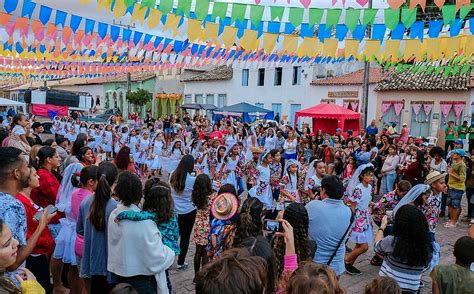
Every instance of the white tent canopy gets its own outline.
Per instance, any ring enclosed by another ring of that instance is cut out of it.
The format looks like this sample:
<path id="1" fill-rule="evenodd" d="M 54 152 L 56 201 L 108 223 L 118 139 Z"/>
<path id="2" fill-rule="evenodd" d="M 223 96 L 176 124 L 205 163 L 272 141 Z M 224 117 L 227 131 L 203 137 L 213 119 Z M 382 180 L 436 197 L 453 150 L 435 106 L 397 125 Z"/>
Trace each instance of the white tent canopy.
<path id="1" fill-rule="evenodd" d="M 4 98 L 0 98 L 0 106 L 25 106 L 25 103 L 20 102 L 9 99 Z"/>

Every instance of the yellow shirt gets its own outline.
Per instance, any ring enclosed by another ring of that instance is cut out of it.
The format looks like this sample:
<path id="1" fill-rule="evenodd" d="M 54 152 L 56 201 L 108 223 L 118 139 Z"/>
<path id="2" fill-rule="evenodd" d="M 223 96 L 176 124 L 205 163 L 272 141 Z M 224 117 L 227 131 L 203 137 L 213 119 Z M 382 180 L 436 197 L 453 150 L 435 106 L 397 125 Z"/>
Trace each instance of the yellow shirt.
<path id="1" fill-rule="evenodd" d="M 448 184 L 450 188 L 458 190 L 465 190 L 466 172 L 466 166 L 465 164 L 462 160 L 458 163 L 452 163 L 451 167 L 454 173 L 460 177 L 460 181 L 451 176 L 449 176 Z"/>
<path id="2" fill-rule="evenodd" d="M 43 287 L 35 280 L 28 280 L 21 282 L 21 293 L 24 294 L 45 294 L 45 291 Z"/>

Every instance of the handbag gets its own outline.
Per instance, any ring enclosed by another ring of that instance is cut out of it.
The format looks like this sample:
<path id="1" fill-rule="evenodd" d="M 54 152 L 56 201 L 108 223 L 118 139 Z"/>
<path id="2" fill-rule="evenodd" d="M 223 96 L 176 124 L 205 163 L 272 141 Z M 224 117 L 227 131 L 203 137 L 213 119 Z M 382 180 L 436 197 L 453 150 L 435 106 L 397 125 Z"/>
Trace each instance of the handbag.
<path id="1" fill-rule="evenodd" d="M 327 264 L 329 267 L 338 250 L 345 238 L 351 228 L 355 218 L 355 215 L 353 211 L 351 209 L 351 215 L 350 222 L 345 232 L 339 241 L 333 253 L 330 258 L 326 264 Z"/>

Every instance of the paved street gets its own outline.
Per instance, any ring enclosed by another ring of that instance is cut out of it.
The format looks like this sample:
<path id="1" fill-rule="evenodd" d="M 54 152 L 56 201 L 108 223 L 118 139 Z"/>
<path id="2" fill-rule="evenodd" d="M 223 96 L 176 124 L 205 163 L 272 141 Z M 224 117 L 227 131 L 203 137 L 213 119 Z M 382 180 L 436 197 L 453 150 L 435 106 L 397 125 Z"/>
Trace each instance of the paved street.
<path id="1" fill-rule="evenodd" d="M 361 270 L 363 274 L 359 276 L 342 275 L 340 282 L 347 291 L 347 293 L 363 293 L 365 286 L 369 281 L 378 276 L 378 267 L 370 265 L 370 260 L 373 255 L 373 250 L 371 247 L 368 252 L 359 258 L 355 266 Z M 440 219 L 438 224 L 436 237 L 441 247 L 441 264 L 450 264 L 454 263 L 453 248 L 455 241 L 460 237 L 467 234 L 468 227 L 468 223 L 459 223 L 458 227 L 453 229 L 446 229 L 443 227 L 444 219 Z M 184 271 L 176 271 L 174 266 L 170 269 L 170 273 L 173 286 L 173 293 L 194 293 L 194 285 L 192 281 L 194 276 L 193 263 L 194 249 L 194 245 L 192 244 L 188 253 L 186 262 L 189 263 L 189 268 Z M 431 280 L 427 272 L 423 277 L 424 287 L 421 293 L 431 293 Z M 461 215 L 465 214 L 467 208 L 464 207 Z"/>

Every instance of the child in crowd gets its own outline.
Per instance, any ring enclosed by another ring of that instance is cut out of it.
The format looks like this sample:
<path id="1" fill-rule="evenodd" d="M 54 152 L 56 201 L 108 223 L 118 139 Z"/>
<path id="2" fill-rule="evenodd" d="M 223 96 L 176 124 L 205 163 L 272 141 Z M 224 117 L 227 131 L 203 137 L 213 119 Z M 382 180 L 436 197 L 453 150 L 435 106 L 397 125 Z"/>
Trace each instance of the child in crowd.
<path id="1" fill-rule="evenodd" d="M 11 125 L 11 129 L 12 129 L 10 138 L 8 143 L 10 147 L 15 147 L 21 150 L 24 154 L 27 161 L 29 160 L 29 155 L 31 148 L 27 140 L 27 136 L 26 129 L 29 123 L 25 115 L 23 114 L 16 114 L 13 118 Z"/>
<path id="2" fill-rule="evenodd" d="M 272 161 L 270 165 L 270 185 L 272 190 L 273 198 L 276 202 L 279 198 L 280 192 L 280 179 L 282 175 L 282 170 L 283 168 L 281 164 L 281 154 L 279 150 L 277 149 L 271 149 L 270 153 L 272 157 Z"/>
<path id="3" fill-rule="evenodd" d="M 248 191 L 250 197 L 254 197 L 260 200 L 264 204 L 264 208 L 270 211 L 273 209 L 273 200 L 271 188 L 270 184 L 271 176 L 270 164 L 273 160 L 272 156 L 269 151 L 267 151 L 261 155 L 259 165 L 257 168 L 258 172 L 258 179 L 256 185 Z"/>
<path id="4" fill-rule="evenodd" d="M 432 279 L 432 290 L 434 294 L 461 293 L 474 293 L 474 272 L 469 269 L 474 261 L 474 238 L 467 236 L 463 236 L 456 241 L 453 254 L 456 259 L 455 264 L 447 265 L 439 265 L 434 268 L 430 275 Z"/>
<path id="5" fill-rule="evenodd" d="M 196 218 L 193 230 L 194 233 L 192 241 L 196 244 L 196 249 L 194 259 L 195 278 L 200 269 L 200 268 L 208 262 L 208 258 L 206 250 L 206 246 L 208 245 L 208 237 L 210 233 L 210 203 L 216 196 L 212 190 L 211 181 L 208 175 L 204 174 L 199 174 L 196 178 L 193 188 L 192 197 L 193 202 L 197 209 Z"/>
<path id="6" fill-rule="evenodd" d="M 163 151 L 165 147 L 165 143 L 164 136 L 162 132 L 158 131 L 157 135 L 153 141 L 153 146 L 150 163 L 150 168 L 152 175 L 152 176 L 156 176 L 156 172 L 158 171 L 158 175 L 162 175 L 163 158 L 162 160 L 163 152 Z"/>
<path id="7" fill-rule="evenodd" d="M 280 182 L 280 193 L 277 205 L 277 209 L 280 210 L 284 209 L 284 201 L 296 202 L 300 203 L 301 201 L 298 191 L 297 187 L 298 183 L 298 171 L 300 166 L 299 162 L 294 159 L 291 159 L 287 161 L 283 174 L 284 174 Z"/>
<path id="8" fill-rule="evenodd" d="M 178 256 L 180 252 L 179 243 L 178 245 L 179 233 L 177 215 L 174 210 L 174 205 L 171 193 L 171 189 L 167 183 L 159 180 L 158 178 L 151 178 L 145 183 L 144 192 L 143 210 L 138 212 L 128 210 L 118 214 L 115 220 L 117 222 L 124 220 L 140 221 L 143 220 L 154 220 L 157 224 L 158 228 L 162 235 L 163 244 L 167 246 L 174 251 L 176 256 Z M 170 293 L 172 292 L 172 288 L 169 276 L 168 270 L 166 270 L 167 282 Z"/>
<path id="9" fill-rule="evenodd" d="M 397 282 L 393 278 L 389 277 L 378 277 L 374 279 L 371 282 L 365 286 L 365 294 L 402 294 L 402 291 L 400 287 Z"/>

